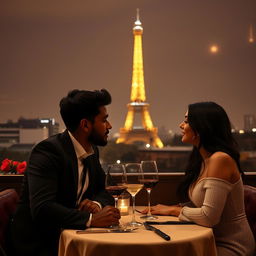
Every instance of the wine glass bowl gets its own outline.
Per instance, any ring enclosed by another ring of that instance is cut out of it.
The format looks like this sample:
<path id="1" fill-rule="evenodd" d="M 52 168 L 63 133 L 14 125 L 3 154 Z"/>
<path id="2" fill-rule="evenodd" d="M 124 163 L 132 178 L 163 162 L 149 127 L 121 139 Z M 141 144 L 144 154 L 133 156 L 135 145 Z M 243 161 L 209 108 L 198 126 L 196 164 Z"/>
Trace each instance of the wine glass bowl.
<path id="1" fill-rule="evenodd" d="M 144 186 L 147 191 L 148 197 L 148 211 L 146 215 L 142 216 L 141 217 L 141 218 L 149 220 L 152 220 L 157 219 L 157 216 L 152 215 L 151 212 L 150 208 L 151 194 L 152 189 L 155 187 L 159 180 L 158 174 L 158 170 L 157 166 L 156 161 L 148 160 L 150 161 L 141 161 L 141 165 L 142 175 L 140 181 Z"/>
<path id="2" fill-rule="evenodd" d="M 127 163 L 125 166 L 125 170 L 126 182 L 125 186 L 127 187 L 127 192 L 129 192 L 132 198 L 133 205 L 132 206 L 132 221 L 127 225 L 134 227 L 142 225 L 142 223 L 136 221 L 135 218 L 135 197 L 138 192 L 143 188 L 143 184 L 141 184 L 139 180 L 140 180 L 142 174 L 141 169 L 141 164 L 139 163 Z"/>
<path id="3" fill-rule="evenodd" d="M 115 207 L 117 207 L 117 202 L 120 195 L 125 191 L 127 187 L 124 184 L 126 183 L 125 168 L 123 164 L 113 164 L 108 166 L 106 175 L 105 184 L 106 190 L 111 194 L 115 201 Z"/>
<path id="4" fill-rule="evenodd" d="M 126 183 L 125 168 L 123 164 L 111 164 L 113 165 L 108 165 L 105 182 L 105 189 L 111 194 L 115 201 L 115 208 L 117 208 L 118 199 L 123 192 L 125 191 L 127 187 L 125 185 Z M 118 224 L 120 225 L 112 225 L 111 228 L 120 230 L 124 230 L 126 228 L 124 225 Z"/>

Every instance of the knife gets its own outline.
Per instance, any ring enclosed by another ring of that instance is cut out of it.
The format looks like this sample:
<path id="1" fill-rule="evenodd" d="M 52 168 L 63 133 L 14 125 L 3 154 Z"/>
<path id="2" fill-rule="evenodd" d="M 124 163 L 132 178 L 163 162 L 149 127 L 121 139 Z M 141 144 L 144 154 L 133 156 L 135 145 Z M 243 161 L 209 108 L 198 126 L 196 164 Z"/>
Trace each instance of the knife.
<path id="1" fill-rule="evenodd" d="M 158 229 L 150 225 L 146 222 L 143 223 L 146 229 L 149 230 L 153 231 L 158 235 L 167 241 L 169 241 L 171 239 L 170 236 Z"/>
<path id="2" fill-rule="evenodd" d="M 137 229 L 138 228 L 126 228 L 124 229 L 94 229 L 78 230 L 75 232 L 78 234 L 85 234 L 102 233 L 124 233 L 131 232 Z"/>

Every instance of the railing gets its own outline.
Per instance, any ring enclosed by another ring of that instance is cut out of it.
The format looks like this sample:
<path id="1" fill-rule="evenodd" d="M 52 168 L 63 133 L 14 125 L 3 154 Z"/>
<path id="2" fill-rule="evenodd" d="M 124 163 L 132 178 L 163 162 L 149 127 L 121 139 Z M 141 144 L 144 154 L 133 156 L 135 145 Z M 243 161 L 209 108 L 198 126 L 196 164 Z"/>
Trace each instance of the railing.
<path id="1" fill-rule="evenodd" d="M 152 191 L 151 195 L 151 199 L 152 205 L 160 203 L 163 204 L 174 204 L 179 202 L 176 192 L 178 186 L 182 180 L 184 176 L 184 172 L 172 172 L 170 173 L 159 173 L 159 182 L 156 186 Z M 0 190 L 7 188 L 14 188 L 20 195 L 21 191 L 21 187 L 23 178 L 23 175 L 0 175 Z M 250 185 L 256 187 L 256 172 L 245 172 L 244 180 L 244 184 Z M 142 189 L 136 196 L 136 205 L 147 205 L 147 194 L 145 189 Z"/>

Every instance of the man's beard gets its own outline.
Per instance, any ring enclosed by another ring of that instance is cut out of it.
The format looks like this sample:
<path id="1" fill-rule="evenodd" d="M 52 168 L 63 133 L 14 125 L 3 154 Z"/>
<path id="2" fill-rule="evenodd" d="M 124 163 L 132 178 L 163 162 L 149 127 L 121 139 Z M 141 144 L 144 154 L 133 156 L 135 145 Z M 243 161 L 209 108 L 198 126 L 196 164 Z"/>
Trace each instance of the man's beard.
<path id="1" fill-rule="evenodd" d="M 107 139 L 105 139 L 104 140 L 105 135 L 109 133 L 108 130 L 104 135 L 104 136 L 101 136 L 93 127 L 93 129 L 89 137 L 88 138 L 89 142 L 90 142 L 95 145 L 99 146 L 103 146 L 107 145 L 107 141 L 108 143 Z"/>

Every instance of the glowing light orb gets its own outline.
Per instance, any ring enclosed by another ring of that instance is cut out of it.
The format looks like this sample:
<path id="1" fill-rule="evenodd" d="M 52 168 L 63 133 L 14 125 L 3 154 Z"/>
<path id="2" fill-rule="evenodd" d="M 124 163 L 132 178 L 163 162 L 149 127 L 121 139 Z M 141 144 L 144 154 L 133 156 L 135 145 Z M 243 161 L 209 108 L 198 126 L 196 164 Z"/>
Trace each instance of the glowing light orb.
<path id="1" fill-rule="evenodd" d="M 219 47 L 216 45 L 211 45 L 210 48 L 210 52 L 213 54 L 215 54 L 219 52 Z"/>
<path id="2" fill-rule="evenodd" d="M 145 148 L 150 148 L 151 145 L 149 144 L 144 145 L 147 147 Z"/>

